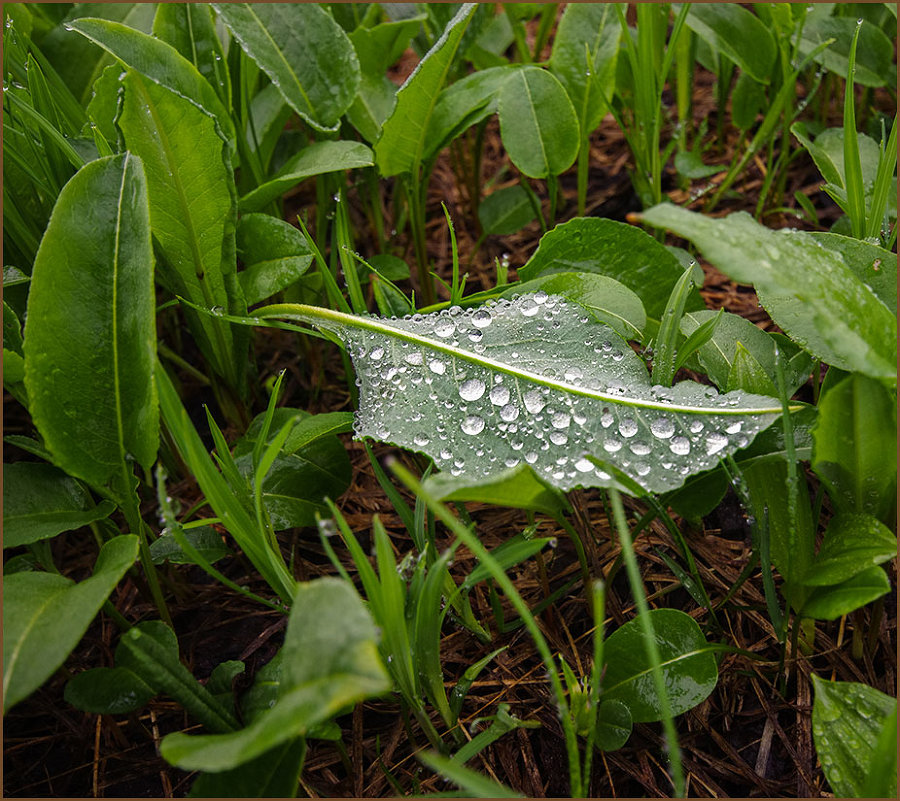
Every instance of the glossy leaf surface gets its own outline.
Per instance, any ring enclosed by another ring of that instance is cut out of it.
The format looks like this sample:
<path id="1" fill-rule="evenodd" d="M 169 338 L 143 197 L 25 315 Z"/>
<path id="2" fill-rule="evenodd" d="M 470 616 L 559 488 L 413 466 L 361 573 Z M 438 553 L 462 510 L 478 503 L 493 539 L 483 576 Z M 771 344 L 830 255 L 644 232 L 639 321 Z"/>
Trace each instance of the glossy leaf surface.
<path id="1" fill-rule="evenodd" d="M 819 620 L 834 620 L 859 608 L 890 592 L 891 586 L 883 567 L 871 567 L 838 584 L 815 588 L 803 604 L 801 612 L 804 616 Z"/>
<path id="2" fill-rule="evenodd" d="M 611 328 L 592 321 L 583 309 L 563 299 L 541 292 L 464 311 L 458 308 L 394 320 L 353 316 L 314 307 L 291 305 L 264 307 L 256 315 L 300 319 L 342 337 L 355 364 L 360 388 L 360 410 L 356 419 L 356 436 L 376 438 L 430 454 L 440 469 L 482 480 L 521 464 L 529 464 L 543 480 L 563 490 L 578 486 L 611 486 L 614 479 L 587 458 L 588 454 L 608 461 L 653 492 L 678 487 L 690 473 L 706 469 L 749 441 L 776 418 L 772 400 L 738 393 L 721 397 L 714 389 L 685 381 L 671 388 L 653 387 L 641 360 Z"/>
<path id="3" fill-rule="evenodd" d="M 678 715 L 700 703 L 713 691 L 718 678 L 717 664 L 714 654 L 707 649 L 707 643 L 697 623 L 689 616 L 679 610 L 669 609 L 657 609 L 650 612 L 661 659 L 661 665 L 672 714 Z M 605 673 L 603 678 L 602 697 L 604 701 L 619 700 L 628 707 L 635 722 L 645 722 L 661 720 L 662 712 L 643 641 L 644 630 L 639 620 L 635 619 L 623 625 L 607 638 L 604 644 Z"/>
<path id="4" fill-rule="evenodd" d="M 667 228 L 692 240 L 712 263 L 735 280 L 753 284 L 771 318 L 799 344 L 815 356 L 842 369 L 861 372 L 875 378 L 896 380 L 896 318 L 868 286 L 861 281 L 847 265 L 841 255 L 818 244 L 817 240 L 801 232 L 768 230 L 743 211 L 716 220 L 665 203 L 652 208 L 641 216 L 651 225 Z"/>
<path id="5" fill-rule="evenodd" d="M 53 537 L 62 532 L 72 530 L 109 516 L 116 507 L 108 500 L 95 505 L 88 494 L 78 482 L 58 469 L 43 463 L 16 462 L 3 465 L 3 548 L 9 548 Z"/>
<path id="6" fill-rule="evenodd" d="M 896 749 L 892 750 L 888 765 L 875 764 L 876 744 L 883 727 L 893 713 L 896 726 L 897 700 L 868 685 L 852 682 L 833 682 L 824 680 L 813 674 L 812 681 L 815 695 L 812 716 L 813 732 L 817 753 L 826 777 L 836 797 L 852 798 L 869 797 L 870 781 L 874 774 L 881 774 L 886 780 L 874 797 L 894 797 L 897 791 Z"/>
<path id="7" fill-rule="evenodd" d="M 138 537 L 133 535 L 121 535 L 106 543 L 100 552 L 91 577 L 77 584 L 57 574 L 38 572 L 21 572 L 6 576 L 3 585 L 3 679 L 4 713 L 43 684 L 63 662 L 79 641 L 104 602 L 138 555 Z"/>
<path id="8" fill-rule="evenodd" d="M 829 521 L 823 544 L 803 582 L 808 586 L 820 586 L 838 584 L 871 567 L 888 561 L 897 555 L 897 537 L 882 523 L 872 516 L 863 514 L 839 514 Z"/>
<path id="9" fill-rule="evenodd" d="M 153 373 L 155 353 L 155 304 L 147 190 L 142 162 L 130 153 L 91 161 L 72 178 L 60 194 L 34 264 L 24 336 L 25 380 L 33 419 L 57 465 L 70 474 L 96 485 L 105 485 L 130 455 L 147 469 L 155 458 L 158 441 L 158 409 Z"/>
<path id="10" fill-rule="evenodd" d="M 221 3 L 212 5 L 240 45 L 268 76 L 297 114 L 317 130 L 328 132 L 336 131 L 341 117 L 355 97 L 360 80 L 359 63 L 354 49 L 346 34 L 327 12 L 316 4 L 290 3 L 254 4 L 246 3 Z"/>
<path id="11" fill-rule="evenodd" d="M 236 235 L 238 255 L 245 265 L 238 277 L 247 306 L 253 305 L 288 287 L 308 269 L 313 259 L 312 252 L 302 232 L 289 223 L 265 214 L 244 214 L 238 223 Z"/>
<path id="12" fill-rule="evenodd" d="M 631 735 L 633 727 L 633 720 L 628 706 L 620 700 L 610 699 L 601 703 L 598 712 L 597 722 L 595 728 L 595 738 L 594 742 L 597 748 L 603 751 L 613 751 L 623 747 Z"/>
<path id="13" fill-rule="evenodd" d="M 717 3 L 713 4 L 692 4 L 685 23 L 714 48 L 722 53 L 758 82 L 769 84 L 777 51 L 775 39 L 769 29 L 760 18 L 745 8 L 733 3 Z"/>
<path id="14" fill-rule="evenodd" d="M 139 677 L 127 668 L 117 667 L 112 668 L 100 667 L 80 672 L 67 682 L 64 695 L 66 701 L 79 710 L 92 714 L 125 714 L 138 710 L 151 700 L 158 693 Z"/>

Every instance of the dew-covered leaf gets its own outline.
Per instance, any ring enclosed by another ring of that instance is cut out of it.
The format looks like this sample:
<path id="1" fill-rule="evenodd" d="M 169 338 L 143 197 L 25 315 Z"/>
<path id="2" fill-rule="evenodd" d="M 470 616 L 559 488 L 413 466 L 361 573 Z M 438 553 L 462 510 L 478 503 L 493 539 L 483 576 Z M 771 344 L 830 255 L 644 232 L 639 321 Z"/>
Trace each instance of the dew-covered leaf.
<path id="1" fill-rule="evenodd" d="M 594 455 L 630 475 L 647 491 L 665 491 L 681 485 L 687 475 L 713 466 L 725 455 L 743 447 L 781 412 L 771 399 L 737 392 L 721 395 L 713 388 L 686 381 L 669 388 L 653 386 L 641 359 L 610 327 L 593 321 L 582 308 L 562 298 L 539 292 L 466 310 L 456 307 L 432 314 L 393 319 L 354 316 L 300 304 L 271 306 L 254 313 L 261 318 L 286 317 L 310 323 L 342 338 L 354 362 L 360 391 L 360 409 L 356 418 L 355 435 L 375 438 L 427 453 L 450 475 L 486 479 L 508 468 L 528 463 L 543 480 L 565 491 L 577 486 L 612 486 L 614 479 L 586 458 Z"/>

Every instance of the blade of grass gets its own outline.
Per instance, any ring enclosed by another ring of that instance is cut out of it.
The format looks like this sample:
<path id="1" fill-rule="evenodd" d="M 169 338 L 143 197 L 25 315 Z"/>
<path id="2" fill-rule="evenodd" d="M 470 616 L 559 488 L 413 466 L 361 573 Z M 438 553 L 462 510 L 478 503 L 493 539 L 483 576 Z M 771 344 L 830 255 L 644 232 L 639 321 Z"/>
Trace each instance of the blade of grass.
<path id="1" fill-rule="evenodd" d="M 862 23 L 861 18 L 857 24 L 851 44 L 848 60 L 848 72 L 845 88 L 843 119 L 843 144 L 844 168 L 849 216 L 854 237 L 858 239 L 864 238 L 866 231 L 865 196 L 859 152 L 859 145 L 856 125 L 854 88 L 856 67 L 856 51 Z"/>

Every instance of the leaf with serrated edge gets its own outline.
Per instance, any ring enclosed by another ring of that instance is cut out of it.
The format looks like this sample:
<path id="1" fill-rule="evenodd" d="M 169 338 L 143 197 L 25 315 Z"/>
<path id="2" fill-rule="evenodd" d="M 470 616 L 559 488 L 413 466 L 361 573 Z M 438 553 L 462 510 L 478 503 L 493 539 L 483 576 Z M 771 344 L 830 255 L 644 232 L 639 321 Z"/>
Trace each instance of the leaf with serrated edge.
<path id="1" fill-rule="evenodd" d="M 254 313 L 261 318 L 279 317 L 302 320 L 341 337 L 353 359 L 360 389 L 360 407 L 355 424 L 356 437 L 372 437 L 429 454 L 440 469 L 481 479 L 522 463 L 530 465 L 540 477 L 565 491 L 577 486 L 611 486 L 613 478 L 585 457 L 596 456 L 632 476 L 647 491 L 662 492 L 680 486 L 689 474 L 708 469 L 729 453 L 747 445 L 756 434 L 774 421 L 781 410 L 771 399 L 738 392 L 721 395 L 713 388 L 686 381 L 669 388 L 653 386 L 640 359 L 610 327 L 591 321 L 582 308 L 559 297 L 539 292 L 466 310 L 456 308 L 398 319 L 356 317 L 327 309 L 291 304 L 269 306 Z"/>

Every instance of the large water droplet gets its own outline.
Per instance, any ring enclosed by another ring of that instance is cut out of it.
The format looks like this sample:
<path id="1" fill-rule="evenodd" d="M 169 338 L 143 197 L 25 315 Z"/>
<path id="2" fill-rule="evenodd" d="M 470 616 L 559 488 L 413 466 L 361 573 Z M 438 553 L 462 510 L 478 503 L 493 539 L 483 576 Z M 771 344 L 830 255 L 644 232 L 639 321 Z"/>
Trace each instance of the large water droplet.
<path id="1" fill-rule="evenodd" d="M 369 355 L 372 360 L 377 361 L 383 358 L 385 354 L 385 351 L 383 347 L 378 346 L 378 347 L 373 348 Z"/>
<path id="2" fill-rule="evenodd" d="M 707 454 L 712 455 L 721 451 L 728 445 L 728 438 L 720 432 L 712 432 L 707 438 Z"/>
<path id="3" fill-rule="evenodd" d="M 536 315 L 539 310 L 539 306 L 532 297 L 526 297 L 522 302 L 520 306 L 520 311 L 523 316 L 530 317 Z"/>
<path id="4" fill-rule="evenodd" d="M 608 439 L 602 444 L 605 450 L 610 453 L 614 453 L 618 451 L 622 448 L 622 444 L 620 441 L 613 439 Z"/>
<path id="5" fill-rule="evenodd" d="M 439 375 L 443 375 L 446 370 L 446 366 L 443 362 L 438 359 L 433 359 L 429 361 L 429 369 L 434 373 Z"/>
<path id="6" fill-rule="evenodd" d="M 582 458 L 575 462 L 574 466 L 577 471 L 582 472 L 590 472 L 594 467 L 593 463 L 583 456 Z"/>
<path id="7" fill-rule="evenodd" d="M 690 451 L 690 441 L 685 437 L 681 436 L 673 437 L 669 445 L 670 450 L 675 454 L 680 455 L 687 455 Z"/>
<path id="8" fill-rule="evenodd" d="M 564 377 L 567 382 L 574 383 L 578 383 L 583 377 L 583 371 L 578 366 L 570 366 L 565 368 Z"/>
<path id="9" fill-rule="evenodd" d="M 420 447 L 424 447 L 429 444 L 430 439 L 426 434 L 422 433 L 415 434 L 414 441 L 415 445 Z"/>
<path id="10" fill-rule="evenodd" d="M 604 410 L 601 415 L 600 420 L 601 425 L 605 428 L 609 428 L 614 421 L 614 417 L 608 410 Z"/>
<path id="11" fill-rule="evenodd" d="M 423 355 L 421 351 L 414 351 L 409 353 L 404 356 L 404 361 L 409 364 L 415 366 L 423 364 Z"/>
<path id="12" fill-rule="evenodd" d="M 455 331 L 455 326 L 453 322 L 446 318 L 441 318 L 434 324 L 434 332 L 436 336 L 443 338 L 448 338 L 452 336 Z"/>
<path id="13" fill-rule="evenodd" d="M 675 424 L 670 418 L 662 417 L 654 420 L 650 426 L 652 434 L 658 438 L 662 439 L 666 439 L 672 436 L 675 431 Z"/>
<path id="14" fill-rule="evenodd" d="M 629 417 L 621 421 L 619 427 L 619 433 L 624 437 L 628 438 L 634 436 L 638 430 L 638 426 L 634 419 Z"/>
<path id="15" fill-rule="evenodd" d="M 517 419 L 520 413 L 519 408 L 514 404 L 507 404 L 500 409 L 500 415 L 501 419 L 507 422 L 511 422 Z"/>
<path id="16" fill-rule="evenodd" d="M 473 401 L 477 400 L 483 396 L 485 391 L 485 383 L 481 380 L 476 378 L 465 381 L 459 386 L 459 394 L 462 399 L 468 401 Z"/>
<path id="17" fill-rule="evenodd" d="M 539 390 L 533 389 L 525 393 L 523 397 L 524 403 L 527 411 L 532 414 L 537 414 L 545 408 L 546 403 Z"/>
<path id="18" fill-rule="evenodd" d="M 563 412 L 556 412 L 551 415 L 550 421 L 552 426 L 557 429 L 564 429 L 569 427 L 571 418 L 570 415 Z"/>
<path id="19" fill-rule="evenodd" d="M 525 461 L 530 464 L 534 464 L 538 459 L 538 454 L 532 451 L 531 452 L 527 452 L 524 456 Z"/>
<path id="20" fill-rule="evenodd" d="M 501 384 L 497 384 L 491 390 L 489 396 L 491 403 L 496 406 L 504 406 L 509 403 L 510 395 L 509 388 Z"/>
<path id="21" fill-rule="evenodd" d="M 562 431 L 555 430 L 550 433 L 549 438 L 552 443 L 559 445 L 564 445 L 568 440 L 568 436 Z"/>
<path id="22" fill-rule="evenodd" d="M 477 435 L 485 428 L 485 421 L 480 417 L 476 415 L 470 415 L 465 418 L 461 424 L 461 428 L 463 432 L 469 435 Z"/>
<path id="23" fill-rule="evenodd" d="M 638 440 L 630 444 L 630 450 L 636 455 L 647 455 L 651 450 L 650 446 L 646 443 L 642 441 Z"/>
<path id="24" fill-rule="evenodd" d="M 472 324 L 479 328 L 486 328 L 492 323 L 492 315 L 487 309 L 479 309 L 474 312 L 471 320 Z"/>

